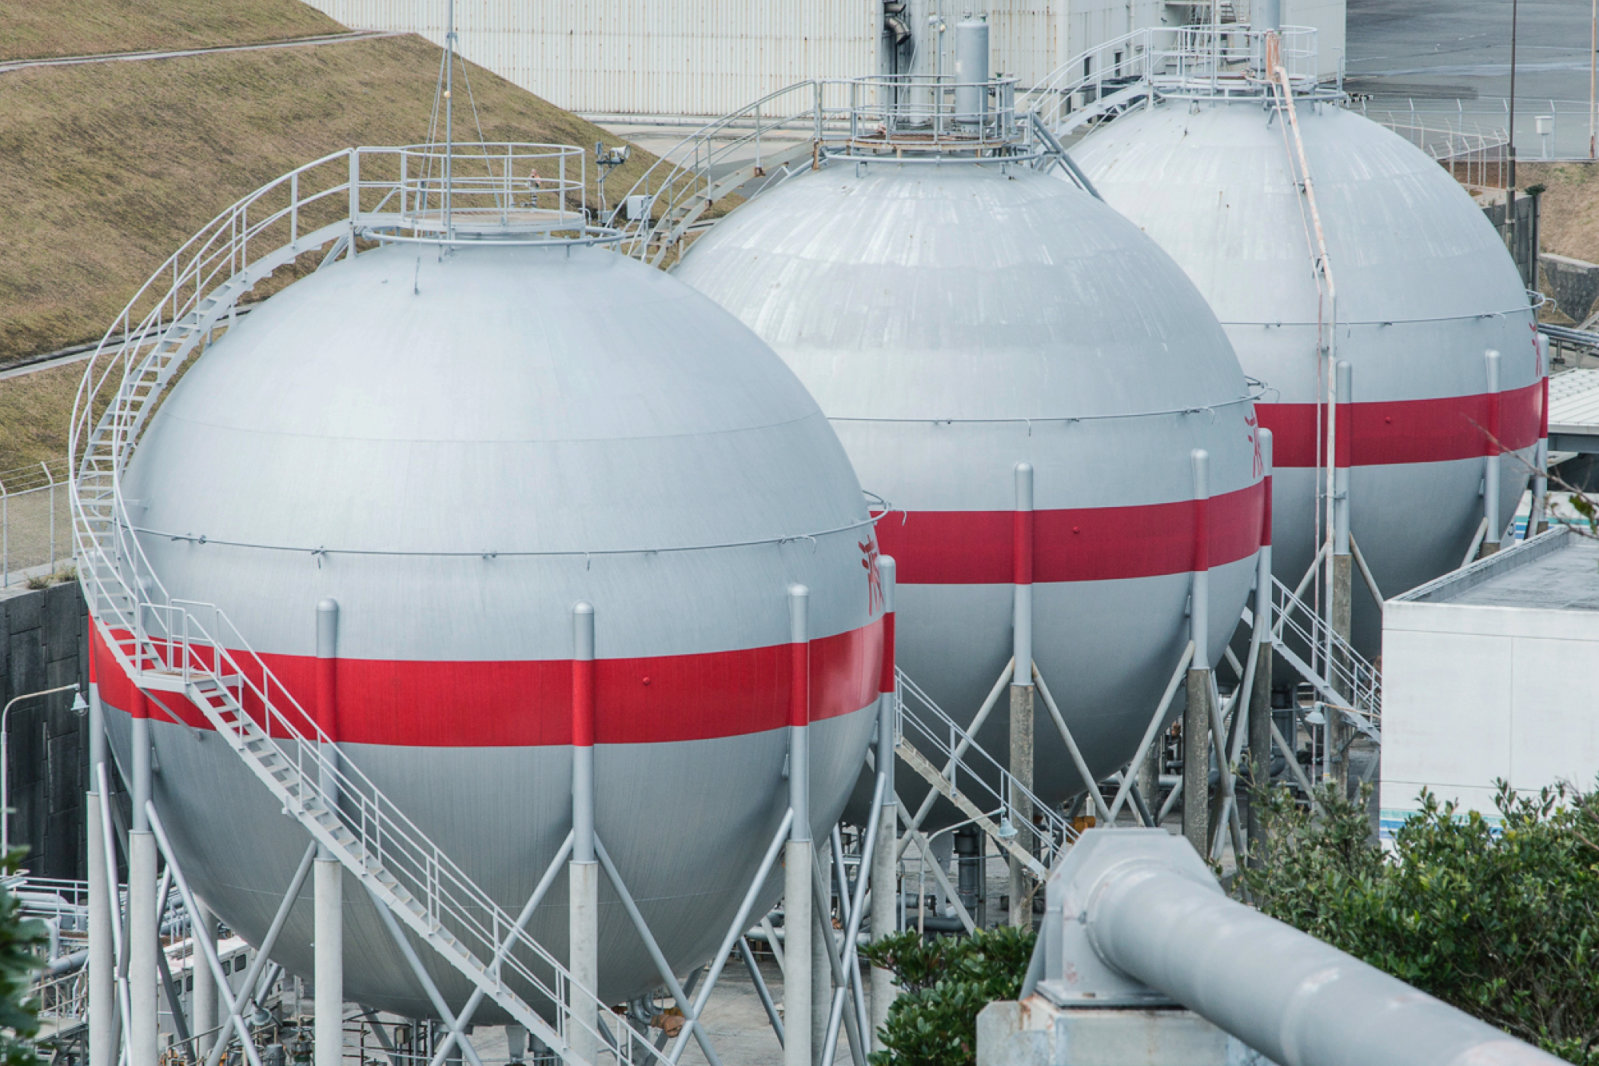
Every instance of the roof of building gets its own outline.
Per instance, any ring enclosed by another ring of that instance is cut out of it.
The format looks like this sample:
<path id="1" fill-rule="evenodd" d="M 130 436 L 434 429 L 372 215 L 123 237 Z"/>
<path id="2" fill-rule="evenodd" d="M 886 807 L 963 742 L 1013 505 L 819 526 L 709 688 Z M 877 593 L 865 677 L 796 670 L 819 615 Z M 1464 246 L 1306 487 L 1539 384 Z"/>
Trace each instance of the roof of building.
<path id="1" fill-rule="evenodd" d="M 1566 526 L 1556 526 L 1546 532 L 1394 598 L 1399 602 L 1552 610 L 1599 611 L 1599 540 Z"/>

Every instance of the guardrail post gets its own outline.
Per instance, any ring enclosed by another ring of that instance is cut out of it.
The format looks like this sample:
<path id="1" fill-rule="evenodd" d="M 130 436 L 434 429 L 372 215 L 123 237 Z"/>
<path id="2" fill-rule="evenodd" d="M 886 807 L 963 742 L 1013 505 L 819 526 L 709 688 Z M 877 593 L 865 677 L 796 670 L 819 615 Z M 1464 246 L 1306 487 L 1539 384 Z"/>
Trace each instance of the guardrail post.
<path id="1" fill-rule="evenodd" d="M 1024 792 L 1010 797 L 1016 823 L 1031 828 L 1034 813 L 1027 795 L 1033 787 L 1034 751 L 1033 619 L 1034 537 L 1034 471 L 1030 463 L 1020 462 L 1014 466 L 1016 508 L 1013 514 L 1013 643 L 1014 667 L 1010 684 L 1009 747 L 1009 773 Z M 1009 856 L 1009 923 L 1014 926 L 1031 928 L 1031 909 L 1021 904 L 1027 896 L 1028 869 L 1015 855 Z M 1096 782 L 1084 781 L 1085 788 L 1096 788 Z"/>
<path id="2" fill-rule="evenodd" d="M 352 147 L 349 151 L 348 166 L 348 214 L 351 225 L 351 250 L 350 255 L 354 253 L 354 238 L 357 220 L 360 213 L 360 150 Z M 403 191 L 403 175 L 404 153 L 402 153 L 402 209 L 404 204 Z"/>
<path id="3" fill-rule="evenodd" d="M 812 1014 L 812 833 L 809 808 L 809 719 L 808 588 L 797 584 L 789 588 L 791 679 L 789 714 L 789 802 L 793 817 L 789 840 L 785 847 L 785 970 L 784 975 L 785 1025 L 784 1066 L 812 1066 L 811 1018 Z"/>
<path id="4" fill-rule="evenodd" d="M 1182 823 L 1184 835 L 1203 858 L 1209 851 L 1208 817 L 1211 713 L 1210 708 L 1209 607 L 1208 584 L 1209 573 L 1208 452 L 1201 448 L 1191 451 L 1195 527 L 1190 599 L 1190 632 L 1194 647 L 1194 656 L 1186 677 L 1186 704 L 1182 729 L 1183 746 Z"/>
<path id="5" fill-rule="evenodd" d="M 594 1061 L 597 1055 L 598 1005 L 594 997 L 598 988 L 598 902 L 599 868 L 595 845 L 595 779 L 594 750 L 597 715 L 594 610 L 588 602 L 579 602 L 572 610 L 574 641 L 572 708 L 572 780 L 573 848 L 569 865 L 569 968 L 568 1007 L 571 1017 L 566 1036 L 575 1054 L 584 1061 Z"/>

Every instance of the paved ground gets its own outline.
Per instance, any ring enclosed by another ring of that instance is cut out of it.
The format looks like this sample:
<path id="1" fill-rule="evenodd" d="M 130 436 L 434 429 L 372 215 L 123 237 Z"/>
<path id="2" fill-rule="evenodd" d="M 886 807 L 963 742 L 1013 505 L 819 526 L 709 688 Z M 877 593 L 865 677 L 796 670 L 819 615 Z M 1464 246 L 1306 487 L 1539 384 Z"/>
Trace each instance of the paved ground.
<path id="1" fill-rule="evenodd" d="M 1511 0 L 1348 0 L 1346 84 L 1354 92 L 1375 94 L 1382 105 L 1461 115 L 1504 128 L 1509 93 Z M 1537 158 L 1544 147 L 1535 125 L 1539 114 L 1555 118 L 1549 149 L 1555 157 L 1587 157 L 1592 3 L 1581 0 L 1517 0 L 1516 142 L 1520 158 Z"/>

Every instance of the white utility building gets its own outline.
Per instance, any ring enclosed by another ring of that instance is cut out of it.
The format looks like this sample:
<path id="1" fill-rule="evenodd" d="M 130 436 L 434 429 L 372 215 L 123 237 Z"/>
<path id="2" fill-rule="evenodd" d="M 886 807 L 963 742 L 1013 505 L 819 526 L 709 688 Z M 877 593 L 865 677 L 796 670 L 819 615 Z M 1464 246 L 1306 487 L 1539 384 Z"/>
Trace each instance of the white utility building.
<path id="1" fill-rule="evenodd" d="M 1384 610 L 1381 809 L 1385 837 L 1417 806 L 1417 795 L 1424 786 L 1442 798 L 1493 816 L 1496 778 L 1528 793 L 1562 780 L 1590 789 L 1599 770 L 1599 719 L 1589 685 L 1599 673 L 1599 541 L 1563 526 L 1391 599 Z"/>
<path id="2" fill-rule="evenodd" d="M 986 12 L 993 28 L 992 70 L 1017 74 L 1024 90 L 1082 53 L 1143 27 L 1212 21 L 1243 22 L 1249 18 L 1249 0 L 992 0 L 987 3 L 949 0 L 456 0 L 455 9 L 459 53 L 563 108 L 591 115 L 678 118 L 727 114 L 779 88 L 810 78 L 847 78 L 879 73 L 953 74 L 953 27 L 965 14 Z M 308 0 L 315 7 L 350 27 L 417 32 L 442 45 L 447 21 L 447 0 Z M 1285 22 L 1316 27 L 1323 77 L 1334 78 L 1342 66 L 1346 0 L 1282 0 Z"/>

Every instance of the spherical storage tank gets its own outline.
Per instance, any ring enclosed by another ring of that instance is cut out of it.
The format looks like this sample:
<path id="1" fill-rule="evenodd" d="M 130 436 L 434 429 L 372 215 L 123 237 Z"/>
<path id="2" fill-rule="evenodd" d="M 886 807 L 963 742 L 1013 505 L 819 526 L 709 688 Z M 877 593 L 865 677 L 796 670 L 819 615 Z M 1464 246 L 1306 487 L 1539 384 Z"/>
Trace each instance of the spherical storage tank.
<path id="1" fill-rule="evenodd" d="M 1194 287 L 1159 248 L 1093 196 L 1010 160 L 949 154 L 935 162 L 908 149 L 899 159 L 845 149 L 731 213 L 686 251 L 676 275 L 732 310 L 788 362 L 831 417 L 865 487 L 888 501 L 878 541 L 899 562 L 898 659 L 905 672 L 960 722 L 969 722 L 1011 656 L 1016 464 L 1034 467 L 1034 657 L 1096 776 L 1129 760 L 1188 637 L 1186 611 L 1201 514 L 1207 512 L 1211 653 L 1219 654 L 1250 588 L 1263 524 L 1262 471 L 1246 384 L 1222 330 Z M 1037 704 L 1035 781 L 1040 798 L 1056 803 L 1084 787 L 1041 700 Z M 1209 504 L 1195 507 L 1192 451 L 1208 452 Z M 990 752 L 1004 753 L 1007 711 L 999 710 L 979 738 Z"/>
<path id="2" fill-rule="evenodd" d="M 1496 230 L 1448 171 L 1398 135 L 1325 99 L 1299 98 L 1295 109 L 1337 291 L 1334 357 L 1351 365 L 1352 408 L 1338 426 L 1351 475 L 1351 527 L 1384 595 L 1395 595 L 1458 565 L 1483 515 L 1482 484 L 1490 431 L 1528 462 L 1540 433 L 1543 371 L 1527 295 Z M 1281 580 L 1294 586 L 1309 565 L 1317 542 L 1316 469 L 1326 422 L 1317 417 L 1326 365 L 1318 356 L 1318 317 L 1332 314 L 1319 295 L 1308 238 L 1308 206 L 1300 193 L 1281 116 L 1259 96 L 1229 102 L 1178 93 L 1153 108 L 1131 110 L 1086 138 L 1072 153 L 1104 197 L 1162 245 L 1197 284 L 1226 328 L 1245 371 L 1268 386 L 1256 410 L 1275 436 L 1274 565 Z M 1528 465 L 1505 458 L 1499 514 L 1507 519 L 1522 490 Z M 1356 631 L 1362 645 L 1372 648 L 1378 635 L 1375 604 L 1359 593 Z M 1485 352 L 1499 350 L 1499 396 L 1490 395 Z"/>
<path id="3" fill-rule="evenodd" d="M 315 707 L 316 606 L 327 597 L 338 602 L 335 731 L 343 752 L 511 915 L 519 910 L 570 828 L 573 606 L 592 603 L 597 641 L 597 830 L 678 973 L 707 959 L 734 912 L 786 807 L 790 583 L 809 586 L 814 818 L 818 834 L 837 817 L 874 727 L 882 613 L 862 564 L 875 549 L 864 499 L 844 451 L 812 398 L 763 343 L 728 314 L 680 282 L 600 247 L 390 244 L 325 267 L 263 303 L 198 359 L 152 420 L 123 481 L 142 546 L 171 598 L 216 602 L 305 707 Z M 309 837 L 191 709 L 187 724 L 153 716 L 154 797 L 197 892 L 245 939 L 259 942 Z M 359 887 L 346 877 L 346 998 L 415 1017 L 434 1013 Z M 600 999 L 611 1004 L 654 988 L 660 979 L 609 886 L 601 890 Z M 115 751 L 126 766 L 133 692 L 102 646 L 96 671 Z M 566 958 L 566 878 L 561 875 L 529 929 L 557 958 Z M 310 888 L 274 953 L 293 973 L 312 973 Z M 466 981 L 425 950 L 421 954 L 454 1010 L 467 996 Z"/>

